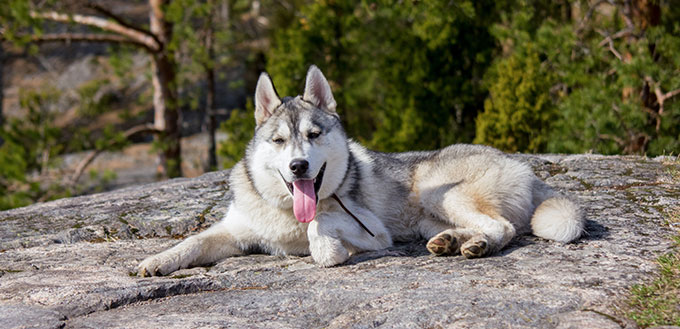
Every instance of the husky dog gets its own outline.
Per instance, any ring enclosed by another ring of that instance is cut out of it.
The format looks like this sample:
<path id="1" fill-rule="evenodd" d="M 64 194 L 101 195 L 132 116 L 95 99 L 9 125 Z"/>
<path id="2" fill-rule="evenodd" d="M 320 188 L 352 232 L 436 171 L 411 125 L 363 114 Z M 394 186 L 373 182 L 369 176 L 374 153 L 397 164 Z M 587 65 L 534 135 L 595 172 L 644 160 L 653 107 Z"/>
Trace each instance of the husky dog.
<path id="1" fill-rule="evenodd" d="M 453 145 L 437 151 L 382 153 L 369 150 L 348 138 L 342 128 L 330 86 L 320 70 L 312 65 L 307 74 L 303 96 L 279 98 L 268 74 L 260 74 L 255 93 L 255 118 L 257 127 L 244 158 L 231 169 L 229 182 L 234 198 L 224 219 L 200 234 L 188 238 L 173 248 L 146 259 L 139 265 L 139 275 L 164 275 L 179 269 L 215 262 L 226 257 L 245 254 L 253 250 L 282 255 L 311 255 L 320 266 L 331 266 L 344 263 L 352 253 L 387 248 L 395 241 L 405 241 L 423 238 L 428 239 L 427 248 L 434 255 L 462 254 L 466 258 L 482 257 L 501 250 L 516 235 L 531 232 L 539 237 L 567 243 L 579 237 L 584 227 L 582 212 L 575 203 L 559 195 L 536 177 L 527 165 L 512 159 L 494 148 L 476 145 Z"/>

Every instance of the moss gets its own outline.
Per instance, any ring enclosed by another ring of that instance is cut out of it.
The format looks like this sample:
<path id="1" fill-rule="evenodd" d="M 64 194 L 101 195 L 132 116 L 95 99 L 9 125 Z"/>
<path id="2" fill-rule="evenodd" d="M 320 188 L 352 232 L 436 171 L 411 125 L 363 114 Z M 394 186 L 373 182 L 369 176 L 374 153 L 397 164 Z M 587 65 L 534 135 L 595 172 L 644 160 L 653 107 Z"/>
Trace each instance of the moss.
<path id="1" fill-rule="evenodd" d="M 630 301 L 633 311 L 629 312 L 629 317 L 637 322 L 639 326 L 644 327 L 664 325 L 680 325 L 680 289 L 680 258 L 677 252 L 664 255 L 657 260 L 660 267 L 660 276 L 650 284 L 644 285 L 636 285 L 632 287 L 632 296 Z"/>
<path id="2" fill-rule="evenodd" d="M 198 217 L 199 223 L 200 224 L 206 223 L 205 222 L 205 217 L 214 207 L 214 205 L 211 205 L 202 210 Z"/>
<path id="3" fill-rule="evenodd" d="M 164 227 L 165 230 L 168 235 L 172 235 L 172 226 L 168 225 Z"/>
<path id="4" fill-rule="evenodd" d="M 548 169 L 550 176 L 553 176 L 567 172 L 569 170 L 565 167 L 555 163 L 551 163 Z"/>
<path id="5" fill-rule="evenodd" d="M 627 169 L 623 172 L 624 177 L 625 176 L 631 176 L 633 173 L 633 169 L 631 168 L 629 168 Z"/>
<path id="6" fill-rule="evenodd" d="M 590 183 L 589 183 L 584 180 L 580 178 L 576 178 L 581 185 L 587 190 L 592 190 L 594 186 Z"/>
<path id="7" fill-rule="evenodd" d="M 675 245 L 673 251 L 662 256 L 657 259 L 660 268 L 659 275 L 654 281 L 648 284 L 636 285 L 631 288 L 631 294 L 628 302 L 630 309 L 627 316 L 637 322 L 638 326 L 645 327 L 667 325 L 673 325 L 680 326 L 680 235 L 673 237 Z M 680 223 L 680 208 L 676 208 L 665 213 L 669 223 Z"/>
<path id="8" fill-rule="evenodd" d="M 0 222 L 16 220 L 20 220 L 22 219 L 16 216 L 6 216 L 8 217 L 0 218 Z"/>
<path id="9" fill-rule="evenodd" d="M 668 165 L 666 165 L 666 171 L 669 176 L 675 181 L 680 181 L 680 165 L 672 164 Z"/>

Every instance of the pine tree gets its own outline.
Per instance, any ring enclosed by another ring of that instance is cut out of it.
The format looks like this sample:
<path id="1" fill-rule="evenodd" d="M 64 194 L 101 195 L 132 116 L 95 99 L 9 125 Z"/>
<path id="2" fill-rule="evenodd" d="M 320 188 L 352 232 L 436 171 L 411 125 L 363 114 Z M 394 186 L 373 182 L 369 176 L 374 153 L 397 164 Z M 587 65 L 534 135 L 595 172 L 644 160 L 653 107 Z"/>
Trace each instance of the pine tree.
<path id="1" fill-rule="evenodd" d="M 474 118 L 483 101 L 485 91 L 480 82 L 484 72 L 490 63 L 495 42 L 488 29 L 489 24 L 499 18 L 496 4 L 467 1 L 436 1 L 395 3 L 391 1 L 343 1 L 319 1 L 303 6 L 295 22 L 275 35 L 274 45 L 269 54 L 267 67 L 281 95 L 294 95 L 300 92 L 307 67 L 312 64 L 319 66 L 329 80 L 338 104 L 338 110 L 350 136 L 377 149 L 387 151 L 400 151 L 410 149 L 433 149 L 458 141 L 471 141 L 474 135 Z"/>
<path id="2" fill-rule="evenodd" d="M 486 79 L 492 82 L 489 91 L 489 95 L 484 104 L 484 111 L 478 115 L 476 122 L 477 133 L 474 142 L 493 146 L 508 152 L 542 152 L 546 149 L 550 125 L 555 116 L 556 109 L 550 98 L 549 92 L 554 78 L 542 65 L 538 53 L 532 44 L 525 44 L 522 52 L 516 51 L 510 57 L 498 62 L 490 71 Z"/>

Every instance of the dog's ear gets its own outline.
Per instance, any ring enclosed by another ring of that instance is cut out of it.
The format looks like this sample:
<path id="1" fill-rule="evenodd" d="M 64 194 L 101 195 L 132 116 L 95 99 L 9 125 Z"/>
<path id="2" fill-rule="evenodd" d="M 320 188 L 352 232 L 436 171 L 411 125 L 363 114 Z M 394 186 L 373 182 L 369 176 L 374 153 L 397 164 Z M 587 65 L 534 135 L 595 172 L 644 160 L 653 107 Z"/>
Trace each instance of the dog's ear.
<path id="1" fill-rule="evenodd" d="M 263 72 L 259 77 L 255 93 L 255 116 L 257 127 L 263 123 L 271 116 L 274 111 L 281 103 L 281 101 L 278 95 L 268 74 Z"/>
<path id="2" fill-rule="evenodd" d="M 335 113 L 337 104 L 333 96 L 328 82 L 322 72 L 313 64 L 309 69 L 306 78 L 305 90 L 304 92 L 303 99 L 313 104 L 317 107 L 331 113 Z"/>

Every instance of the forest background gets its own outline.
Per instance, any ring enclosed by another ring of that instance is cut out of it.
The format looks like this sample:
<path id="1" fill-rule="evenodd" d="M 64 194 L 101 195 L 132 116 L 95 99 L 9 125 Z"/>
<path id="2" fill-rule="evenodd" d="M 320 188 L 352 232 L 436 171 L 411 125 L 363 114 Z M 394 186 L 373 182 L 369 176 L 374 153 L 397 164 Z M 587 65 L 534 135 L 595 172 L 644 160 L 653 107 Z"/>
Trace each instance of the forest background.
<path id="1" fill-rule="evenodd" d="M 0 2 L 0 210 L 63 197 L 91 193 L 124 185 L 181 176 L 193 176 L 207 171 L 231 167 L 242 155 L 254 129 L 252 94 L 259 72 L 268 71 L 281 96 L 301 93 L 307 68 L 315 63 L 330 81 L 348 135 L 374 149 L 387 152 L 434 149 L 456 142 L 488 144 L 509 152 L 677 155 L 680 149 L 680 8 L 670 0 L 540 1 L 317 1 L 173 0 L 91 1 L 8 0 Z M 116 165 L 132 150 L 142 154 L 129 167 L 139 169 L 151 160 L 151 169 L 130 174 Z"/>

